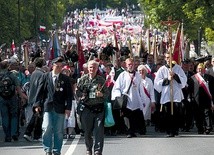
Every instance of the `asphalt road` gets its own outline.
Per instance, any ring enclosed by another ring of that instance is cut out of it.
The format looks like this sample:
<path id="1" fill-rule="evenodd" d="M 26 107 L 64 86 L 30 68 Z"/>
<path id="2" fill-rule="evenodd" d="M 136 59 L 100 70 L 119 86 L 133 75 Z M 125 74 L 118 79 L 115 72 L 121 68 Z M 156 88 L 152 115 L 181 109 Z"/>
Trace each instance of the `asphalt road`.
<path id="1" fill-rule="evenodd" d="M 154 131 L 154 127 L 147 127 L 147 135 L 142 136 L 138 134 L 136 138 L 128 138 L 124 135 L 116 136 L 106 136 L 105 141 L 103 155 L 214 155 L 214 133 L 212 132 L 208 135 L 198 135 L 195 128 L 190 132 L 180 132 L 179 136 L 172 138 L 167 138 L 165 133 L 158 133 Z M 42 146 L 41 142 L 27 142 L 23 137 L 23 132 L 25 128 L 23 126 L 21 129 L 21 134 L 18 142 L 4 143 L 4 136 L 1 126 L 0 128 L 0 155 L 45 155 Z M 84 138 L 77 134 L 74 139 L 64 140 L 62 151 L 62 155 L 84 155 L 86 150 L 85 149 Z"/>

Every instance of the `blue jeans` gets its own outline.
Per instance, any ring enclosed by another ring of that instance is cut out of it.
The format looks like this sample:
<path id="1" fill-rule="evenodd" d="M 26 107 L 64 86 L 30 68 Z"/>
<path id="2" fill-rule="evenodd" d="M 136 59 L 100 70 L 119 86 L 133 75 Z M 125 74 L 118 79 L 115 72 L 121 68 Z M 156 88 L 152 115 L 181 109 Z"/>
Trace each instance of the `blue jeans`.
<path id="1" fill-rule="evenodd" d="M 3 99 L 4 98 L 0 97 L 0 105 L 2 121 L 2 126 L 5 134 L 5 138 L 10 139 L 11 139 L 11 136 L 18 136 L 18 106 L 17 97 L 16 95 L 11 98 L 12 99 L 7 100 Z"/>
<path id="2" fill-rule="evenodd" d="M 42 137 L 43 143 L 43 147 L 46 153 L 47 152 L 52 152 L 60 155 L 63 142 L 63 138 L 64 124 L 65 114 L 61 114 L 54 112 L 56 111 L 52 111 L 50 112 L 44 112 L 42 127 L 43 132 Z M 53 143 L 52 140 L 52 135 L 54 136 L 53 141 Z M 52 146 L 52 142 L 54 145 Z"/>

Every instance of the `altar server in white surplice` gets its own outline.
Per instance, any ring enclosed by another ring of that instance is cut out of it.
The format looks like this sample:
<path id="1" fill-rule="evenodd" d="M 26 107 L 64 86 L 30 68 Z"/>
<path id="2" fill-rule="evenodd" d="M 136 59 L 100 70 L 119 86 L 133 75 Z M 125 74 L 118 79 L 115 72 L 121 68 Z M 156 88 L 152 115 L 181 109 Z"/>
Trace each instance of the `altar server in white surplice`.
<path id="1" fill-rule="evenodd" d="M 166 117 L 165 120 L 165 125 L 166 131 L 169 137 L 173 137 L 178 134 L 178 130 L 180 126 L 181 117 L 180 116 L 180 109 L 182 105 L 181 101 L 182 101 L 184 97 L 183 98 L 182 88 L 184 88 L 187 82 L 187 78 L 183 70 L 180 66 L 175 63 L 172 63 L 172 71 L 170 71 L 170 66 L 169 68 L 170 60 L 170 53 L 166 53 L 165 55 L 165 59 L 167 63 L 167 64 L 161 67 L 157 72 L 154 82 L 154 87 L 161 95 L 160 104 L 162 104 L 162 112 L 164 112 Z M 170 82 L 172 79 L 172 89 L 173 95 L 172 93 L 173 99 L 173 115 L 171 112 L 171 107 Z"/>
<path id="2" fill-rule="evenodd" d="M 126 62 L 126 66 L 127 70 L 121 73 L 117 79 L 113 87 L 112 91 L 112 95 L 111 97 L 113 101 L 117 97 L 122 95 L 120 94 L 126 94 L 128 89 L 131 82 L 132 80 L 132 84 L 128 93 L 128 101 L 126 109 L 122 109 L 123 116 L 128 118 L 129 120 L 129 124 L 130 126 L 128 130 L 128 134 L 127 138 L 136 137 L 135 132 L 137 131 L 141 134 L 145 134 L 146 130 L 145 127 L 145 123 L 143 113 L 141 110 L 141 105 L 145 103 L 145 98 L 146 96 L 143 89 L 143 84 L 141 80 L 142 79 L 139 73 L 134 71 L 134 60 L 130 58 L 129 58 L 124 62 Z"/>
<path id="3" fill-rule="evenodd" d="M 147 121 L 151 121 L 151 115 L 152 109 L 153 111 L 155 107 L 155 103 L 154 88 L 153 83 L 151 79 L 147 77 L 146 78 L 147 73 L 147 69 L 146 66 L 142 65 L 139 65 L 138 67 L 138 71 L 140 74 L 142 78 L 143 88 L 146 95 L 145 100 L 145 104 L 142 105 L 141 110 L 143 110 L 144 118 Z"/>

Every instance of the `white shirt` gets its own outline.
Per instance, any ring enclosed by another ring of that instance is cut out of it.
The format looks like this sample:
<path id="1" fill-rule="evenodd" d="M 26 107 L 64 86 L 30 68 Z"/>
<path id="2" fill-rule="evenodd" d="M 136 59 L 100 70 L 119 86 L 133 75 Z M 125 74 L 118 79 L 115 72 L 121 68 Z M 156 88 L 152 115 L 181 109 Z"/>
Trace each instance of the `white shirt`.
<path id="1" fill-rule="evenodd" d="M 145 98 L 146 96 L 143 87 L 142 79 L 139 73 L 137 72 L 136 72 L 134 77 L 133 82 L 129 91 L 128 96 L 129 96 L 127 106 L 128 109 L 133 110 L 139 109 L 144 102 L 145 104 Z M 114 100 L 115 100 L 116 97 L 121 96 L 121 94 L 125 94 L 127 91 L 129 87 L 131 80 L 131 76 L 133 75 L 126 71 L 123 71 L 118 77 L 113 87 L 111 95 L 111 99 Z"/>
<path id="2" fill-rule="evenodd" d="M 160 67 L 158 71 L 157 72 L 154 82 L 154 88 L 160 93 L 161 91 L 161 96 L 160 103 L 162 104 L 166 104 L 164 103 L 170 102 L 171 97 L 170 96 L 170 84 L 165 86 L 162 86 L 164 79 L 168 78 L 169 76 L 169 67 L 168 69 L 165 65 L 161 67 Z M 173 68 L 172 67 L 172 71 L 178 75 L 181 82 L 182 83 L 179 83 L 175 80 L 172 81 L 173 95 L 173 102 L 180 102 L 182 101 L 184 97 L 183 98 L 182 88 L 184 88 L 187 82 L 187 78 L 183 70 L 179 65 L 175 64 Z"/>
<path id="3" fill-rule="evenodd" d="M 53 84 L 55 87 L 55 80 L 58 79 L 59 75 L 60 74 L 54 74 L 52 71 Z"/>
<path id="4" fill-rule="evenodd" d="M 155 100 L 154 91 L 154 87 L 153 83 L 151 79 L 147 77 L 144 78 L 146 79 L 142 79 L 142 82 L 147 91 L 150 96 L 150 99 L 146 94 L 146 102 L 149 103 L 153 102 L 154 104 Z"/>

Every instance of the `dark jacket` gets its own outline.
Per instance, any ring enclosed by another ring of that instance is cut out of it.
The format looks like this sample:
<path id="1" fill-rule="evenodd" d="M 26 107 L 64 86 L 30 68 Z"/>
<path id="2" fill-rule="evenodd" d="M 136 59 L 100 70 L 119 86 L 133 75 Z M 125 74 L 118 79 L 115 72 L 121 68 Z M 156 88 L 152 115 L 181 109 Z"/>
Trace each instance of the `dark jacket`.
<path id="1" fill-rule="evenodd" d="M 34 104 L 36 100 L 36 96 L 38 96 L 38 90 L 42 89 L 43 78 L 43 74 L 46 72 L 40 68 L 36 68 L 34 72 L 32 74 L 30 80 L 30 86 L 28 100 L 28 104 L 32 105 Z M 40 102 L 44 102 L 43 101 L 41 96 Z"/>
<path id="2" fill-rule="evenodd" d="M 191 92 L 193 93 L 193 96 L 197 104 L 202 106 L 206 108 L 210 108 L 211 106 L 211 100 L 212 102 L 213 101 L 214 91 L 214 77 L 212 77 L 212 76 L 208 74 L 204 74 L 204 79 L 208 84 L 209 89 L 212 96 L 212 100 L 210 99 L 209 95 L 205 92 L 205 91 L 200 85 L 197 79 L 196 79 L 194 75 L 192 77 L 192 82 L 190 84 L 190 88 L 192 88 Z"/>
<path id="3" fill-rule="evenodd" d="M 73 94 L 71 84 L 71 82 L 68 76 L 65 75 L 60 73 L 58 79 L 56 86 L 55 87 L 53 83 L 52 72 L 50 72 L 44 74 L 43 79 L 42 89 L 38 90 L 39 92 L 36 98 L 38 99 L 34 105 L 35 106 L 41 106 L 44 108 L 44 112 L 49 112 L 53 110 L 58 113 L 64 114 L 65 110 L 71 110 Z M 41 98 L 42 96 L 44 100 L 44 103 L 39 102 L 39 101 Z"/>

